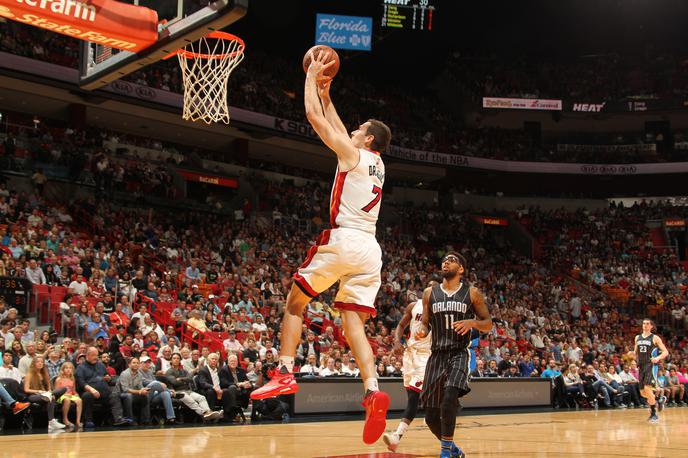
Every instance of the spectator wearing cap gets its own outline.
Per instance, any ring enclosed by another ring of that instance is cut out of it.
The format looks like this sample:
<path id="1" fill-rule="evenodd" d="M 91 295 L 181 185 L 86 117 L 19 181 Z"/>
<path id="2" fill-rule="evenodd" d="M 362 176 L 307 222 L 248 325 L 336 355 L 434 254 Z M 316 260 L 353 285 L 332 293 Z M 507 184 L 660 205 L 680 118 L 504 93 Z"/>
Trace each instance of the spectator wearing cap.
<path id="1" fill-rule="evenodd" d="M 115 392 L 117 392 L 121 401 L 125 418 L 136 424 L 133 420 L 134 406 L 137 406 L 138 411 L 141 423 L 145 425 L 150 423 L 150 407 L 148 394 L 150 390 L 144 384 L 141 372 L 139 370 L 141 364 L 139 359 L 134 356 L 129 363 L 129 367 L 121 373 L 117 381 Z"/>
<path id="2" fill-rule="evenodd" d="M 123 416 L 122 404 L 118 393 L 110 389 L 109 383 L 111 378 L 105 367 L 99 359 L 96 347 L 91 347 L 86 351 L 84 363 L 79 363 L 77 358 L 77 364 L 76 377 L 78 390 L 83 401 L 83 415 L 85 428 L 93 428 L 93 405 L 97 399 L 101 399 L 109 404 L 114 420 L 114 425 L 119 426 L 129 423 Z"/>
<path id="3" fill-rule="evenodd" d="M 271 340 L 267 339 L 265 341 L 264 347 L 260 349 L 259 354 L 261 361 L 264 361 L 266 358 L 266 354 L 268 353 L 272 353 L 274 359 L 277 359 L 279 357 L 279 353 L 277 351 L 273 346 L 273 344 Z"/>
<path id="4" fill-rule="evenodd" d="M 228 334 L 229 334 L 228 338 L 223 341 L 223 346 L 226 352 L 236 354 L 238 355 L 242 353 L 244 349 L 242 344 L 236 339 L 236 333 L 234 330 L 230 330 Z"/>
<path id="5" fill-rule="evenodd" d="M 353 377 L 357 377 L 360 375 L 360 371 L 354 358 L 349 358 L 347 364 L 342 366 L 342 375 L 352 376 Z"/>
<path id="6" fill-rule="evenodd" d="M 205 396 L 211 409 L 215 409 L 216 407 L 221 405 L 224 411 L 225 419 L 231 414 L 235 399 L 230 396 L 229 389 L 231 382 L 228 371 L 220 371 L 219 364 L 219 355 L 216 353 L 211 353 L 208 357 L 206 366 L 202 367 L 198 372 L 197 382 L 199 391 Z"/>
<path id="7" fill-rule="evenodd" d="M 170 424 L 175 422 L 176 415 L 173 408 L 172 399 L 175 393 L 167 388 L 166 384 L 156 379 L 156 373 L 151 360 L 146 354 L 141 357 L 141 366 L 140 370 L 144 385 L 148 391 L 147 396 L 151 406 L 162 404 L 164 408 L 166 417 L 166 423 Z"/>

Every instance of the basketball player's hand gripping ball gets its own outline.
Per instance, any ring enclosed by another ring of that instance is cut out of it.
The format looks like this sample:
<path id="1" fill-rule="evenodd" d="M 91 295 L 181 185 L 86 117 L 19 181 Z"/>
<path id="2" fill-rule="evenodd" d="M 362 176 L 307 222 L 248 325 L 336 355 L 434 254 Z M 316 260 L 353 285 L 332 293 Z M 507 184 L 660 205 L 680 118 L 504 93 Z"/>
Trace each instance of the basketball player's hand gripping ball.
<path id="1" fill-rule="evenodd" d="M 334 66 L 338 62 L 335 60 L 330 58 L 331 54 L 329 50 L 309 50 L 310 58 L 310 64 L 307 73 L 316 77 L 316 80 L 320 81 L 325 80 L 331 80 L 331 78 L 324 75 L 330 67 Z"/>

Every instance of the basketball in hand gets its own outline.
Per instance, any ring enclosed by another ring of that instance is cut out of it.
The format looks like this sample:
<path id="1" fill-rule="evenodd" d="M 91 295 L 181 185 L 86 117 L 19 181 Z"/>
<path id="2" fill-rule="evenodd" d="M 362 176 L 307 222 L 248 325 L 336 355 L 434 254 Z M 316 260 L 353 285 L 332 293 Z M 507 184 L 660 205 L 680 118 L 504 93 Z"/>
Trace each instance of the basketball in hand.
<path id="1" fill-rule="evenodd" d="M 335 50 L 328 46 L 322 45 L 316 45 L 309 49 L 304 56 L 303 61 L 303 66 L 304 72 L 307 72 L 311 62 L 311 51 L 313 56 L 317 57 L 319 52 L 329 52 L 329 59 L 324 63 L 328 63 L 331 61 L 335 61 L 334 65 L 328 68 L 323 73 L 324 78 L 332 79 L 337 74 L 340 64 L 340 60 L 338 55 Z"/>

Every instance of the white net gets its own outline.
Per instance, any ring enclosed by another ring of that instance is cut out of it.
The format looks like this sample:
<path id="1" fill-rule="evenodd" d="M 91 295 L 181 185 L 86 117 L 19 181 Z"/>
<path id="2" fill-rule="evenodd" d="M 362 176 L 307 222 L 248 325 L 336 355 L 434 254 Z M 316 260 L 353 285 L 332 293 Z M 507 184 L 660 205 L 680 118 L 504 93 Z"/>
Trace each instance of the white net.
<path id="1" fill-rule="evenodd" d="M 216 122 L 230 123 L 227 88 L 228 78 L 235 67 L 244 59 L 244 44 L 242 40 L 231 35 L 219 32 L 213 32 L 208 36 L 188 45 L 177 53 L 182 71 L 184 91 L 183 120 L 202 121 L 208 124 Z"/>

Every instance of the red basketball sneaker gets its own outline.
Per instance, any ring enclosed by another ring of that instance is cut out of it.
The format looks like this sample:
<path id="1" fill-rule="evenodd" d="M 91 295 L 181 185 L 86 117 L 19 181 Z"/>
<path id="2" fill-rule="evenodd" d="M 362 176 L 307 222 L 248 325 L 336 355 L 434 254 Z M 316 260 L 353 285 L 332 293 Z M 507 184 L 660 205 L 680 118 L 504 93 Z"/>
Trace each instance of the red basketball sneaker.
<path id="1" fill-rule="evenodd" d="M 294 393 L 298 392 L 298 386 L 292 373 L 281 373 L 276 371 L 270 381 L 260 388 L 253 391 L 250 395 L 251 399 L 255 400 L 259 400 L 276 397 L 280 395 L 294 394 Z"/>
<path id="2" fill-rule="evenodd" d="M 366 418 L 363 433 L 363 441 L 367 444 L 374 444 L 384 432 L 386 427 L 386 415 L 390 402 L 390 398 L 386 393 L 379 391 L 369 391 L 366 395 L 362 403 L 366 410 Z"/>

